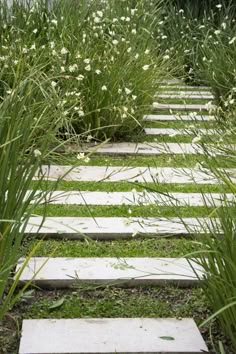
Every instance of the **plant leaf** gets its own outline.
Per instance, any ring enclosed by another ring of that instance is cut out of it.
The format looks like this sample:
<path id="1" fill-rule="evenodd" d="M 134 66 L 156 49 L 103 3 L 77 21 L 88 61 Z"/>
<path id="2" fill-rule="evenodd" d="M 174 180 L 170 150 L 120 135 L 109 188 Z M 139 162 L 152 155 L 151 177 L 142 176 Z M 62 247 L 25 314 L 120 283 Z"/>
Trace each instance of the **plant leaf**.
<path id="1" fill-rule="evenodd" d="M 162 336 L 158 338 L 161 338 L 159 339 L 168 340 L 175 340 L 175 338 L 171 336 Z"/>
<path id="2" fill-rule="evenodd" d="M 61 298 L 61 299 L 54 301 L 50 307 L 49 305 L 49 309 L 54 309 L 59 307 L 62 306 L 65 300 L 65 298 Z"/>

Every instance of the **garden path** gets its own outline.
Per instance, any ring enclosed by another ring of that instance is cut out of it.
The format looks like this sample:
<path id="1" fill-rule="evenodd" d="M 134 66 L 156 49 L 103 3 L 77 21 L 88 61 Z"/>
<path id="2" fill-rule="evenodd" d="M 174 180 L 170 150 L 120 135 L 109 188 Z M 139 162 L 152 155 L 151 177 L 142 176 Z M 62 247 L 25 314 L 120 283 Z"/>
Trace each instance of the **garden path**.
<path id="1" fill-rule="evenodd" d="M 28 234 L 46 235 L 48 239 L 43 241 L 44 245 L 37 256 L 32 258 L 21 275 L 21 282 L 32 280 L 39 288 L 53 289 L 70 288 L 76 286 L 121 286 L 125 288 L 156 285 L 164 287 L 174 284 L 176 288 L 197 286 L 203 276 L 202 271 L 196 263 L 187 261 L 184 255 L 185 250 L 192 247 L 189 235 L 202 236 L 203 232 L 198 220 L 205 221 L 207 226 L 210 222 L 203 206 L 206 201 L 211 206 L 211 196 L 219 205 L 221 197 L 217 179 L 195 166 L 200 152 L 195 146 L 189 150 L 190 142 L 197 137 L 215 133 L 213 118 L 207 114 L 205 105 L 213 95 L 204 87 L 188 87 L 175 81 L 171 84 L 165 83 L 159 98 L 166 101 L 154 104 L 155 109 L 170 109 L 169 114 L 161 114 L 160 110 L 153 115 L 145 116 L 146 125 L 145 132 L 155 155 L 162 157 L 146 156 L 146 165 L 140 157 L 142 150 L 134 148 L 134 142 L 130 151 L 124 149 L 123 154 L 136 155 L 136 160 L 126 156 L 123 165 L 111 155 L 121 154 L 120 145 L 112 150 L 103 150 L 103 154 L 111 156 L 106 158 L 107 166 L 94 166 L 90 163 L 75 169 L 66 176 L 63 189 L 53 192 L 48 214 L 41 228 L 38 229 L 43 220 L 39 217 L 32 217 L 26 230 Z M 24 319 L 19 354 L 134 353 L 197 353 L 208 352 L 207 347 L 193 319 L 180 315 L 178 319 L 173 315 L 167 317 L 154 314 L 148 319 L 144 311 L 142 316 L 134 318 L 104 318 L 102 311 L 97 318 L 64 318 L 63 314 L 54 319 L 54 313 L 45 318 Z M 95 247 L 113 240 L 131 248 L 118 256 L 116 252 L 111 252 L 107 255 L 96 253 L 86 257 L 76 252 L 76 248 L 87 242 L 94 242 L 90 239 L 98 240 Z M 44 166 L 49 181 L 55 180 L 67 170 L 69 166 Z M 150 256 L 153 250 L 143 254 L 142 245 L 134 255 L 132 245 L 141 239 L 152 242 L 156 257 Z M 166 236 L 172 236 L 170 248 L 163 257 L 158 249 L 158 244 L 166 241 Z M 184 244 L 186 248 L 175 253 L 176 242 L 180 236 L 185 236 Z M 52 255 L 48 249 L 52 237 L 57 238 L 58 248 Z M 200 186 L 212 188 L 212 195 L 201 193 Z M 70 239 L 70 249 L 66 248 L 61 239 Z M 181 154 L 176 163 L 173 154 Z M 177 110 L 181 113 L 187 108 L 181 120 Z M 197 114 L 192 112 L 187 113 L 189 109 L 197 110 Z M 171 192 L 171 199 L 166 195 L 166 191 Z M 144 184 L 150 190 L 142 191 Z M 160 146 L 159 139 L 163 142 L 161 151 Z M 181 144 L 188 146 L 185 150 Z"/>

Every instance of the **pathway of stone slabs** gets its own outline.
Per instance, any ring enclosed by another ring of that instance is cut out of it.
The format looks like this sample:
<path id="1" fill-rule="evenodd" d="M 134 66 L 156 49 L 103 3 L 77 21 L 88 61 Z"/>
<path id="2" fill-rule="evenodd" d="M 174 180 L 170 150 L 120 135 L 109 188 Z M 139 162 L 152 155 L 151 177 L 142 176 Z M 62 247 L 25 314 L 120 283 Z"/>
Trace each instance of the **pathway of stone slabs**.
<path id="1" fill-rule="evenodd" d="M 19 354 L 49 354 L 140 353 L 198 354 L 209 351 L 193 319 L 189 318 L 176 319 L 172 318 L 81 318 L 77 319 L 46 319 L 23 320 Z M 154 285 L 165 286 L 170 283 L 183 287 L 197 286 L 204 275 L 196 260 L 188 260 L 184 258 L 74 258 L 56 258 L 32 257 L 21 275 L 20 280 L 22 284 L 30 280 L 39 287 L 52 289 L 70 287 L 76 283 L 123 286 Z M 52 237 L 82 239 L 87 236 L 101 240 L 133 237 L 137 235 L 170 236 L 197 234 L 203 233 L 202 223 L 211 226 L 212 222 L 217 224 L 217 220 L 186 218 L 182 222 L 177 218 L 133 218 L 103 217 L 97 218 L 47 217 L 43 222 L 42 217 L 32 217 L 26 229 L 26 233 Z M 65 177 L 64 181 L 99 181 L 110 182 L 129 181 L 169 183 L 177 183 L 218 184 L 218 179 L 205 170 L 178 168 L 154 168 L 136 167 L 132 168 L 97 166 L 82 166 L 70 171 L 70 166 L 43 166 L 44 177 L 50 181 Z M 168 198 L 150 193 L 124 192 L 115 192 L 111 193 L 86 191 L 80 192 L 57 191 L 52 194 L 51 204 L 83 205 L 112 205 L 155 204 L 162 205 Z M 199 114 L 189 113 L 180 118 L 176 112 L 169 115 L 145 115 L 145 120 L 165 121 L 186 120 L 213 120 L 205 111 L 205 105 L 164 105 L 154 104 L 155 108 L 169 108 L 173 110 L 198 110 Z M 211 205 L 213 199 L 219 206 L 223 197 L 219 194 L 204 194 L 172 193 L 171 206 L 177 207 L 182 205 L 201 206 L 206 201 Z M 179 85 L 179 98 L 184 99 L 182 91 L 188 88 L 175 79 L 172 83 L 166 82 L 162 94 L 168 96 L 173 94 L 168 93 L 175 85 Z M 194 100 L 199 98 L 209 100 L 211 94 L 203 87 L 196 91 L 187 93 L 186 97 Z M 235 170 L 229 170 L 230 177 L 235 180 Z M 176 133 L 171 130 L 164 133 L 160 131 L 155 133 L 163 134 Z M 171 150 L 171 153 L 180 153 L 180 150 Z M 226 195 L 229 200 L 233 199 L 233 195 Z M 146 134 L 152 134 L 151 130 L 146 130 Z M 19 261 L 18 270 L 24 260 Z M 202 130 L 200 134 L 210 134 Z"/>

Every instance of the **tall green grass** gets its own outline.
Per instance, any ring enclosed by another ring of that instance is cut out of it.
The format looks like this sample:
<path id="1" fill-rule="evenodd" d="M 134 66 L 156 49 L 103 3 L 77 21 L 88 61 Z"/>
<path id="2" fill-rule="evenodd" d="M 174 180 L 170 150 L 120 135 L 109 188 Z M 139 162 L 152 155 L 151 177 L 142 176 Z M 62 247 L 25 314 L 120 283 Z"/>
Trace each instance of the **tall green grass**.
<path id="1" fill-rule="evenodd" d="M 48 80 L 47 76 L 41 74 L 39 70 L 36 68 L 30 72 L 28 77 L 21 80 L 16 79 L 13 83 L 12 87 L 8 89 L 6 95 L 0 100 L 0 214 L 0 321 L 8 310 L 17 299 L 17 295 L 14 294 L 17 284 L 17 275 L 14 281 L 12 278 L 15 266 L 20 256 L 20 250 L 24 235 L 25 229 L 34 206 L 41 202 L 50 190 L 43 192 L 35 198 L 36 190 L 29 192 L 30 186 L 34 176 L 40 171 L 42 160 L 48 158 L 51 144 L 56 142 L 56 134 L 61 126 L 61 122 L 57 115 L 56 107 L 57 101 L 57 96 L 53 89 L 48 90 Z M 39 189 L 43 178 L 43 175 L 36 184 Z M 0 81 L 3 87 L 7 86 L 6 82 Z M 44 100 L 48 102 L 47 106 L 44 105 Z"/>
<path id="2" fill-rule="evenodd" d="M 43 0 L 34 2 L 34 6 L 23 6 L 21 0 L 14 0 L 10 17 L 6 7 L 6 1 L 2 0 L 1 4 L 2 8 L 0 12 L 0 43 L 1 47 L 0 62 L 3 68 L 1 79 L 11 88 L 16 72 L 19 78 L 24 78 L 28 71 L 36 65 L 43 67 L 43 71 L 50 78 L 49 85 L 53 86 L 58 96 L 58 114 L 64 122 L 62 136 L 66 139 L 71 133 L 83 134 L 88 142 L 105 138 L 119 139 L 129 137 L 141 129 L 141 123 L 143 114 L 151 104 L 154 95 L 158 87 L 157 82 L 161 80 L 166 73 L 166 62 L 162 55 L 157 55 L 155 38 L 153 34 L 157 26 L 161 11 L 159 7 L 148 1 L 134 1 L 127 6 L 124 2 L 112 0 L 104 1 L 70 0 L 64 1 L 56 0 L 49 6 L 48 1 Z M 7 90 L 1 85 L 0 90 L 4 96 Z M 45 100 L 44 105 L 48 104 Z"/>

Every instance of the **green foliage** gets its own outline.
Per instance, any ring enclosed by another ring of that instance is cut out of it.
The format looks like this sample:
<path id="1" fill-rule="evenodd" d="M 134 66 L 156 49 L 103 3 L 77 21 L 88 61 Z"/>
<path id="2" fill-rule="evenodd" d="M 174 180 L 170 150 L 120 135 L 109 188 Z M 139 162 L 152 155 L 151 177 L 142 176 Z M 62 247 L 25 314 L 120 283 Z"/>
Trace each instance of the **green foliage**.
<path id="1" fill-rule="evenodd" d="M 163 77 L 165 62 L 161 56 L 157 57 L 155 48 L 156 44 L 152 34 L 155 29 L 160 10 L 147 1 L 138 2 L 132 7 L 123 6 L 119 1 L 111 0 L 104 2 L 82 0 L 54 1 L 50 9 L 46 1 L 39 1 L 32 7 L 20 5 L 20 1 L 14 0 L 10 18 L 7 11 L 0 12 L 0 37 L 1 51 L 0 64 L 3 70 L 0 78 L 8 84 L 0 87 L 4 97 L 8 89 L 14 85 L 14 80 L 24 78 L 30 68 L 36 65 L 41 67 L 43 72 L 49 77 L 48 87 L 52 86 L 58 96 L 57 113 L 63 123 L 62 135 L 64 139 L 74 134 L 84 134 L 83 138 L 89 142 L 98 139 L 111 138 L 115 139 L 124 138 L 140 130 L 141 122 L 144 111 L 151 104 L 153 95 L 156 91 L 158 78 Z M 43 105 L 48 106 L 46 100 Z"/>
<path id="2" fill-rule="evenodd" d="M 55 112 L 56 98 L 53 92 L 45 91 L 45 85 L 47 85 L 47 77 L 41 75 L 36 68 L 30 74 L 28 78 L 15 82 L 4 98 L 0 103 L 0 214 L 0 320 L 4 317 L 5 313 L 15 300 L 13 294 L 17 284 L 17 279 L 19 272 L 10 286 L 9 281 L 15 266 L 20 256 L 19 251 L 23 238 L 25 228 L 33 208 L 42 200 L 48 192 L 43 192 L 36 202 L 35 197 L 35 190 L 29 193 L 28 190 L 34 176 L 40 168 L 42 161 L 49 153 L 49 147 L 55 138 L 55 132 L 59 129 L 60 123 Z M 37 183 L 37 188 L 40 190 L 41 178 Z M 42 104 L 45 100 L 49 101 L 47 107 Z"/>

